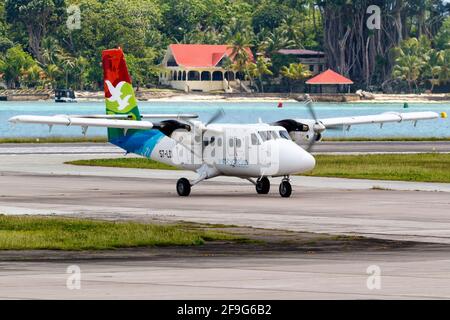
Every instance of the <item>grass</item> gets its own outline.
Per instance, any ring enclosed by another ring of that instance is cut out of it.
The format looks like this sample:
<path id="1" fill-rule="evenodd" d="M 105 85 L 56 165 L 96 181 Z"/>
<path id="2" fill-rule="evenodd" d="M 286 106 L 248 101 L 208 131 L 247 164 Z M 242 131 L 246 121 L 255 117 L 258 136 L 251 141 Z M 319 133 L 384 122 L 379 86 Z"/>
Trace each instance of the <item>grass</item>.
<path id="1" fill-rule="evenodd" d="M 98 136 L 96 137 L 28 137 L 22 138 L 18 137 L 16 138 L 13 137 L 9 138 L 0 138 L 0 143 L 80 143 L 84 142 L 97 143 L 103 143 L 107 142 L 107 137 Z"/>
<path id="2" fill-rule="evenodd" d="M 304 175 L 313 176 L 365 179 L 384 180 L 410 181 L 427 182 L 435 182 L 450 183 L 450 154 L 430 153 L 428 154 L 387 154 L 365 155 L 320 155 L 316 156 L 317 166 L 311 173 Z"/>
<path id="3" fill-rule="evenodd" d="M 167 225 L 130 222 L 115 222 L 81 219 L 53 217 L 10 216 L 0 215 L 0 250 L 101 250 L 123 248 L 157 246 L 180 246 L 201 245 L 208 241 L 227 241 L 246 242 L 244 238 L 226 233 L 182 224 L 173 224 Z"/>
<path id="4" fill-rule="evenodd" d="M 317 164 L 316 168 L 311 172 L 303 175 L 311 176 L 332 177 L 362 179 L 432 182 L 450 183 L 450 154 L 432 153 L 427 154 L 385 154 L 363 155 L 316 155 Z M 142 158 L 119 158 L 115 159 L 105 159 L 83 160 L 72 161 L 66 163 L 76 165 L 118 167 L 132 168 L 155 169 L 163 169 L 176 170 L 176 168 L 150 160 Z"/>
<path id="5" fill-rule="evenodd" d="M 150 159 L 144 158 L 117 158 L 113 159 L 96 159 L 78 160 L 66 162 L 66 164 L 76 165 L 83 166 L 91 166 L 114 167 L 130 168 L 147 169 L 172 170 L 178 170 L 178 168 L 165 164 L 154 161 Z"/>

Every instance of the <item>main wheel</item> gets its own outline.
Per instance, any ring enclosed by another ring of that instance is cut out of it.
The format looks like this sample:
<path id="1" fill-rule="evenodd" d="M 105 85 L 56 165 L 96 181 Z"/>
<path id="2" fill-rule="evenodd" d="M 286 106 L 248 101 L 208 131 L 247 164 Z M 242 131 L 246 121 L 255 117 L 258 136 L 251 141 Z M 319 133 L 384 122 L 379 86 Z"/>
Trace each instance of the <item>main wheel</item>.
<path id="1" fill-rule="evenodd" d="M 279 187 L 279 192 L 281 196 L 282 197 L 287 198 L 291 196 L 292 192 L 292 187 L 289 181 L 282 181 Z"/>
<path id="2" fill-rule="evenodd" d="M 268 178 L 267 177 L 263 177 L 259 179 L 258 178 L 256 185 L 256 190 L 258 194 L 268 194 L 270 190 L 270 182 Z"/>
<path id="3" fill-rule="evenodd" d="M 178 179 L 176 187 L 178 195 L 181 196 L 185 197 L 189 196 L 189 195 L 191 191 L 191 185 L 188 179 L 184 178 Z"/>

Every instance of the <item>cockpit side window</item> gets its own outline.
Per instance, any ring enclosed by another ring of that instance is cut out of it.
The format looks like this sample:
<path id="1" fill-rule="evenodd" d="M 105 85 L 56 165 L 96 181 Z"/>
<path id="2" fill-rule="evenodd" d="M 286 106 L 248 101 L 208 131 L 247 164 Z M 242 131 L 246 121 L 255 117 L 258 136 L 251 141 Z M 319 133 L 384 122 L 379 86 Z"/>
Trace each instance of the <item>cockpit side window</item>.
<path id="1" fill-rule="evenodd" d="M 259 135 L 261 136 L 263 142 L 267 141 L 271 139 L 271 136 L 268 131 L 259 131 Z"/>
<path id="2" fill-rule="evenodd" d="M 289 140 L 291 139 L 288 132 L 284 130 L 280 130 L 282 131 L 279 131 L 279 133 L 281 137 L 281 138 Z"/>

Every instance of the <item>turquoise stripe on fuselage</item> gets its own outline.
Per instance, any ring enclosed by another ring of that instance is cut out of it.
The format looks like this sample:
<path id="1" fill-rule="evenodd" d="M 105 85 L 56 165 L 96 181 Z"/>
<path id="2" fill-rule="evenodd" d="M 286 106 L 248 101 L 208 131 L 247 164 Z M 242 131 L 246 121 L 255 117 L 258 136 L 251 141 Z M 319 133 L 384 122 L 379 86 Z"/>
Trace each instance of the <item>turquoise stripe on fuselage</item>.
<path id="1" fill-rule="evenodd" d="M 137 154 L 145 157 L 150 158 L 153 151 L 155 147 L 165 135 L 161 131 L 152 129 L 153 130 L 140 130 L 131 132 L 131 129 L 127 135 L 110 141 L 113 144 L 125 150 L 129 153 Z"/>

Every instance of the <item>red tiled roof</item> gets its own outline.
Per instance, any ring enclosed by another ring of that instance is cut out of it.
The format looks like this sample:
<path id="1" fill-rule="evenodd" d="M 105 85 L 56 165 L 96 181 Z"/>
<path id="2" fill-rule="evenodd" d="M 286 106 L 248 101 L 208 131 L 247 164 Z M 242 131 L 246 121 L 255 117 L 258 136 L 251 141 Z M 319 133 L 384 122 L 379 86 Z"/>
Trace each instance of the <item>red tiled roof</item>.
<path id="1" fill-rule="evenodd" d="M 305 49 L 282 49 L 277 52 L 284 55 L 324 55 L 324 52 L 318 51 L 309 50 Z"/>
<path id="2" fill-rule="evenodd" d="M 216 45 L 194 44 L 171 44 L 169 47 L 178 65 L 186 67 L 213 67 L 217 65 L 220 61 L 224 55 L 228 55 L 232 61 L 233 60 L 232 53 L 232 49 L 230 45 Z M 246 48 L 252 62 L 254 58 L 250 48 Z"/>
<path id="3" fill-rule="evenodd" d="M 340 84 L 338 85 L 349 84 L 353 84 L 353 81 L 341 75 L 330 69 L 328 69 L 328 70 L 306 81 L 306 84 L 319 85 Z"/>

